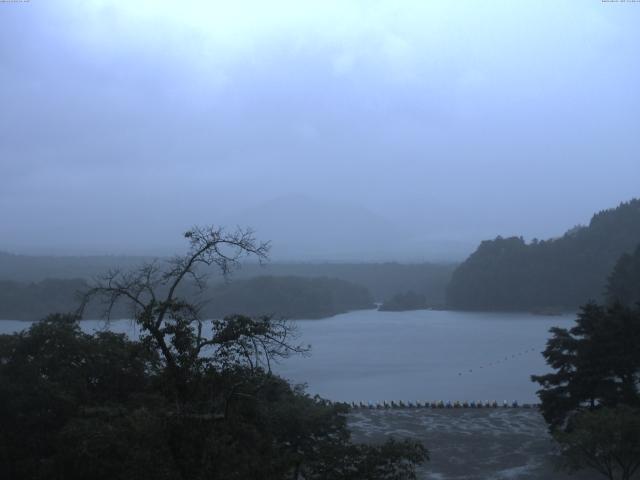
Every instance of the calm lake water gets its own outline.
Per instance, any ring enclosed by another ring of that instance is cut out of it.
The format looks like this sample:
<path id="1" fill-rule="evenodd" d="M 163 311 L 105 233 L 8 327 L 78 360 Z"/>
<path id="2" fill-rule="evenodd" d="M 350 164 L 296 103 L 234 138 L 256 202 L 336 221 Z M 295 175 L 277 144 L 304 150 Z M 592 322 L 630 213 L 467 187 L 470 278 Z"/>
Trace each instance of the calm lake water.
<path id="1" fill-rule="evenodd" d="M 286 360 L 276 367 L 277 372 L 295 383 L 307 383 L 309 392 L 337 401 L 364 401 L 401 400 L 405 401 L 448 400 L 486 400 L 535 402 L 537 386 L 529 380 L 530 375 L 549 371 L 540 353 L 544 348 L 552 326 L 570 327 L 576 316 L 549 317 L 523 313 L 491 313 L 440 311 L 381 312 L 374 310 L 352 312 L 321 320 L 297 320 L 299 343 L 312 345 L 311 355 L 307 357 L 294 357 Z M 136 336 L 135 328 L 130 320 L 111 321 L 110 329 Z M 27 327 L 29 322 L 0 321 L 0 333 L 13 332 Z M 83 330 L 90 332 L 104 327 L 103 321 L 83 321 Z"/>

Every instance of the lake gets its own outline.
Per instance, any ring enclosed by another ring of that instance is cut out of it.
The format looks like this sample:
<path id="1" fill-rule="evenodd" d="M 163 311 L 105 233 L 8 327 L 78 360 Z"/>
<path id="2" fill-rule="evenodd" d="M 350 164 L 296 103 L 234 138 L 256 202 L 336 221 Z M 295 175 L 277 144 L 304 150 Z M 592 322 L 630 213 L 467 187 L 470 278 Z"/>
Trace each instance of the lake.
<path id="1" fill-rule="evenodd" d="M 381 312 L 374 310 L 362 310 L 317 320 L 297 320 L 299 343 L 312 345 L 311 356 L 288 358 L 275 367 L 278 373 L 295 383 L 307 383 L 309 392 L 337 401 L 381 401 L 484 400 L 536 402 L 537 384 L 530 382 L 529 375 L 549 372 L 541 353 L 549 336 L 548 330 L 553 326 L 571 327 L 576 315 L 550 317 L 523 313 L 503 313 L 440 311 Z M 137 331 L 131 321 L 119 320 L 109 324 L 112 330 L 135 336 Z M 30 323 L 6 320 L 0 322 L 0 333 L 13 332 L 27 327 Z M 82 329 L 89 332 L 104 327 L 103 321 L 89 320 L 82 322 Z"/>

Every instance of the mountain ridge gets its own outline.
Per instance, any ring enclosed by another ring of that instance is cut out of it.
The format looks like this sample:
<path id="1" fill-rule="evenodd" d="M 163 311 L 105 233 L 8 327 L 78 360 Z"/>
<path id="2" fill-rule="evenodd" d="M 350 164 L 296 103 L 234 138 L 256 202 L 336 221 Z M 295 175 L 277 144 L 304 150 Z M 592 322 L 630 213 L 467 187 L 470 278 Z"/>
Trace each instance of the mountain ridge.
<path id="1" fill-rule="evenodd" d="M 477 248 L 454 272 L 447 288 L 447 304 L 453 308 L 475 310 L 518 310 L 547 309 L 572 310 L 589 299 L 601 301 L 604 295 L 607 278 L 620 256 L 633 251 L 640 242 L 640 199 L 635 198 L 614 208 L 602 210 L 593 215 L 588 226 L 568 229 L 562 237 L 546 240 L 535 240 L 527 244 L 522 237 L 497 237 L 493 240 L 484 240 Z"/>

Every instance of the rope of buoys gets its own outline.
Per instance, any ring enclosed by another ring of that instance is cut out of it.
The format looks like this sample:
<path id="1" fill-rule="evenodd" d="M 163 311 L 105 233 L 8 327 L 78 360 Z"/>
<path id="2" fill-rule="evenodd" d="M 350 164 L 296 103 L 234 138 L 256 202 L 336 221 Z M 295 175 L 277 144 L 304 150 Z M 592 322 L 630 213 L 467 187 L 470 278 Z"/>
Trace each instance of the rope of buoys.
<path id="1" fill-rule="evenodd" d="M 509 357 L 509 355 L 505 356 L 504 359 L 494 361 L 489 363 L 485 365 L 481 365 L 477 368 L 482 369 L 492 367 L 499 364 L 522 355 L 535 351 L 537 349 L 534 347 L 532 347 L 513 354 Z M 466 373 L 473 373 L 473 369 L 468 369 Z M 462 376 L 464 374 L 463 371 L 458 372 L 458 376 Z"/>
<path id="2" fill-rule="evenodd" d="M 520 403 L 516 401 L 509 402 L 505 400 L 501 405 L 496 401 L 453 401 L 426 401 L 422 402 L 418 401 L 395 401 L 372 402 L 352 402 L 345 404 L 352 409 L 366 409 L 370 410 L 377 409 L 430 409 L 454 409 L 505 408 L 523 408 L 525 409 L 538 408 L 540 404 Z"/>

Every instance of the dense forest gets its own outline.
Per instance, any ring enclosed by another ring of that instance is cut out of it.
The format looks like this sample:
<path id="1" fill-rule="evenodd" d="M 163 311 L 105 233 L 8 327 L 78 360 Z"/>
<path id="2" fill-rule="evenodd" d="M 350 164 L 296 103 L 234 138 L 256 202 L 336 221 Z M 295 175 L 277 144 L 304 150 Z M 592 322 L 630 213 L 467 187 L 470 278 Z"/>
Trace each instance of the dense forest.
<path id="1" fill-rule="evenodd" d="M 443 303 L 445 299 L 445 289 L 457 264 L 424 263 L 406 264 L 393 262 L 379 263 L 287 263 L 271 262 L 261 265 L 245 261 L 240 269 L 233 273 L 233 281 L 263 276 L 331 277 L 352 282 L 367 288 L 376 301 L 382 301 L 396 294 L 411 290 L 425 295 L 430 303 Z M 81 279 L 90 280 L 108 270 L 116 268 L 129 270 L 146 261 L 153 260 L 149 257 L 105 256 L 38 256 L 18 255 L 0 252 L 0 280 L 8 280 L 28 283 L 41 281 L 47 279 Z M 213 283 L 222 279 L 218 271 L 212 268 L 209 272 Z"/>
<path id="2" fill-rule="evenodd" d="M 499 238 L 482 242 L 476 251 L 455 270 L 447 290 L 447 302 L 452 308 L 486 310 L 525 310 L 548 309 L 566 310 L 574 309 L 588 299 L 603 300 L 608 276 L 621 255 L 633 252 L 640 243 L 640 200 L 634 199 L 612 209 L 601 211 L 593 216 L 588 226 L 573 228 L 559 238 L 526 243 L 522 237 Z"/>
<path id="3" fill-rule="evenodd" d="M 142 262 L 152 260 L 152 257 L 130 256 L 112 256 L 108 255 L 98 256 L 57 256 L 35 255 L 23 255 L 0 251 L 0 280 L 9 280 L 26 283 L 37 282 L 48 279 L 82 279 L 89 280 L 111 269 L 118 268 L 125 270 L 133 269 Z"/>
<path id="4" fill-rule="evenodd" d="M 287 276 L 264 276 L 220 284 L 212 289 L 209 302 L 204 306 L 204 315 L 214 318 L 220 318 L 241 311 L 249 315 L 271 314 L 288 318 L 317 318 L 326 317 L 351 310 L 373 308 L 373 301 L 367 289 L 343 280 L 324 277 L 310 278 Z"/>
<path id="5" fill-rule="evenodd" d="M 409 291 L 407 292 L 397 294 L 386 300 L 383 303 L 379 308 L 380 311 L 400 311 L 424 309 L 435 306 L 427 303 L 425 295 L 420 294 L 413 291 Z"/>
<path id="6" fill-rule="evenodd" d="M 68 312 L 75 311 L 81 302 L 77 292 L 87 289 L 88 285 L 86 281 L 81 279 L 48 279 L 35 283 L 25 283 L 6 280 L 0 281 L 0 320 L 8 319 L 13 320 L 38 320 L 43 318 L 51 312 Z"/>
<path id="7" fill-rule="evenodd" d="M 549 431 L 557 442 L 561 459 L 557 465 L 571 472 L 584 469 L 591 469 L 609 479 L 631 480 L 640 466 L 640 394 L 638 378 L 640 373 L 640 245 L 633 254 L 622 254 L 607 282 L 605 303 L 599 304 L 591 301 L 581 306 L 574 325 L 570 328 L 552 327 L 543 355 L 553 372 L 531 376 L 532 381 L 539 383 L 538 395 L 541 401 L 540 410 L 549 427 Z"/>
<path id="8" fill-rule="evenodd" d="M 297 349 L 283 342 L 289 339 L 281 323 L 233 315 L 218 323 L 210 343 L 217 347 L 212 356 L 194 354 L 199 350 L 193 330 L 171 318 L 166 323 L 183 328 L 173 336 L 181 342 L 159 337 L 167 349 L 166 358 L 146 330 L 142 341 L 130 341 L 123 335 L 110 332 L 83 333 L 73 316 L 51 315 L 22 333 L 0 336 L 0 478 L 20 480 L 45 479 L 141 479 L 189 480 L 199 478 L 228 480 L 301 478 L 319 480 L 333 478 L 349 480 L 415 480 L 415 466 L 429 458 L 425 446 L 414 441 L 393 439 L 374 445 L 352 443 L 346 417 L 349 408 L 307 394 L 262 366 L 268 354 L 272 360 Z M 265 346 L 265 353 L 246 348 L 252 341 Z"/>
<path id="9" fill-rule="evenodd" d="M 205 318 L 219 318 L 241 311 L 251 315 L 262 315 L 266 314 L 287 318 L 318 318 L 331 316 L 352 310 L 373 308 L 373 301 L 367 289 L 343 280 L 324 277 L 313 278 L 261 276 L 244 280 L 217 283 L 196 295 L 196 287 L 188 283 L 180 292 L 194 301 L 202 300 L 201 313 Z M 89 283 L 83 279 L 53 280 L 49 279 L 34 283 L 22 283 L 0 280 L 0 319 L 25 320 L 35 320 L 43 318 L 50 312 L 74 312 L 80 304 L 79 293 L 88 289 Z M 104 313 L 100 305 L 90 305 L 85 313 L 85 318 L 99 318 Z M 118 304 L 112 313 L 116 317 L 130 317 L 130 312 L 122 305 Z"/>
<path id="10" fill-rule="evenodd" d="M 631 307 L 640 302 L 640 244 L 632 254 L 626 254 L 622 255 L 616 264 L 613 271 L 609 277 L 606 292 L 608 301 L 612 303 L 616 301 L 626 306 Z"/>

